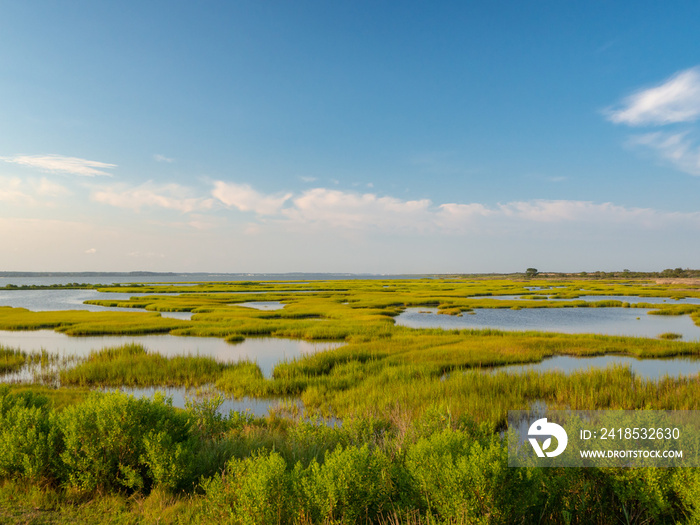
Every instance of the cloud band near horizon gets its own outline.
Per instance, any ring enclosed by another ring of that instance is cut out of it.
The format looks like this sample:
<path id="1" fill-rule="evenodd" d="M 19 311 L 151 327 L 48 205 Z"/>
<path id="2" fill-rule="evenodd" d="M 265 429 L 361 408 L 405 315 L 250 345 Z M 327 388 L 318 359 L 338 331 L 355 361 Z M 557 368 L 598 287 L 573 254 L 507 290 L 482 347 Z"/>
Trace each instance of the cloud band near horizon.
<path id="1" fill-rule="evenodd" d="M 523 224 L 556 225 L 585 225 L 595 228 L 608 228 L 614 225 L 657 230 L 672 225 L 700 230 L 700 212 L 669 212 L 647 208 L 625 207 L 610 202 L 596 203 L 591 201 L 534 199 L 489 205 L 481 203 L 434 203 L 428 199 L 404 200 L 395 197 L 322 188 L 309 189 L 299 193 L 265 194 L 246 184 L 214 181 L 209 195 L 195 196 L 193 190 L 175 184 L 157 185 L 150 182 L 134 188 L 126 189 L 103 188 L 92 192 L 93 201 L 112 206 L 131 209 L 164 208 L 182 213 L 234 211 L 242 216 L 249 216 L 249 224 L 280 226 L 294 231 L 305 230 L 374 231 L 411 234 L 443 233 L 448 234 L 470 233 L 513 229 Z"/>

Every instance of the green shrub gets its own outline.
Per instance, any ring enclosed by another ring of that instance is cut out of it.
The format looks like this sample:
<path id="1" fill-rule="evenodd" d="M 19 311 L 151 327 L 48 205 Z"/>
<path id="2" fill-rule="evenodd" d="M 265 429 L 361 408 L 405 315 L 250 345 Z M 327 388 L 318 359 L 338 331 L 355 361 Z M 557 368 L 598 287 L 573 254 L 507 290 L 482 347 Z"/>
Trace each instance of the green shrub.
<path id="1" fill-rule="evenodd" d="M 185 481 L 191 455 L 187 452 L 190 431 L 186 413 L 179 413 L 160 396 L 153 400 L 139 399 L 116 392 L 108 394 L 93 394 L 83 403 L 66 408 L 59 417 L 64 440 L 64 449 L 60 456 L 64 469 L 63 474 L 66 484 L 79 490 L 88 491 L 98 489 L 123 489 L 138 490 L 147 488 L 153 483 L 174 487 Z"/>
<path id="2" fill-rule="evenodd" d="M 54 461 L 56 451 L 59 447 L 58 430 L 54 415 L 48 409 L 48 399 L 30 392 L 24 392 L 17 394 L 10 393 L 8 386 L 3 386 L 0 390 L 0 478 L 25 477 L 36 481 L 51 478 L 55 466 Z"/>
<path id="3" fill-rule="evenodd" d="M 363 523 L 367 521 L 374 521 L 394 510 L 395 503 L 398 499 L 398 493 L 392 474 L 391 462 L 386 455 L 376 448 L 371 450 L 366 443 L 362 446 L 337 447 L 333 452 L 327 452 L 322 466 L 314 460 L 305 473 L 303 483 L 305 504 L 309 506 L 309 513 L 315 521 L 322 522 L 336 520 L 343 523 Z"/>
<path id="4" fill-rule="evenodd" d="M 286 462 L 277 452 L 259 452 L 246 459 L 231 459 L 223 473 L 202 482 L 207 497 L 203 505 L 208 518 L 217 522 L 224 521 L 246 525 L 290 523 L 298 513 L 298 509 L 292 483 L 292 475 L 286 472 Z"/>
<path id="5" fill-rule="evenodd" d="M 522 520 L 536 503 L 536 494 L 532 493 L 525 469 L 509 469 L 507 461 L 507 449 L 495 435 L 488 443 L 480 443 L 467 433 L 448 429 L 420 439 L 407 451 L 406 468 L 413 479 L 418 493 L 418 507 L 445 521 L 463 523 L 508 523 Z"/>
<path id="6" fill-rule="evenodd" d="M 187 488 L 187 482 L 193 482 L 192 475 L 194 469 L 195 449 L 196 443 L 194 439 L 189 439 L 185 441 L 176 442 L 171 434 L 166 430 L 157 431 L 151 430 L 143 439 L 144 454 L 139 458 L 148 468 L 148 473 L 155 486 L 172 491 Z"/>

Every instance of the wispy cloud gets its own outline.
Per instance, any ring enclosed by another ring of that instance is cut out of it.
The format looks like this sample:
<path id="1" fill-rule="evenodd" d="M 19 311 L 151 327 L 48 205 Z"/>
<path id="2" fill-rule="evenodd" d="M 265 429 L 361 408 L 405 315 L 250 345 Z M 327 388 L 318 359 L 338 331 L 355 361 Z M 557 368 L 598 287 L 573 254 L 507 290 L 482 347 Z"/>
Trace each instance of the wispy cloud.
<path id="1" fill-rule="evenodd" d="M 621 106 L 617 109 L 609 108 L 605 112 L 610 121 L 634 126 L 647 125 L 662 125 L 676 123 L 696 121 L 700 116 L 700 67 L 694 67 L 677 73 L 660 85 L 640 91 L 625 98 Z"/>
<path id="2" fill-rule="evenodd" d="M 379 197 L 372 193 L 361 194 L 321 188 L 309 190 L 293 200 L 293 207 L 285 208 L 282 212 L 286 218 L 295 223 L 316 224 L 325 227 L 338 227 L 354 229 L 360 228 L 399 229 L 407 227 L 413 229 L 420 228 L 428 217 L 428 211 L 431 203 L 428 199 L 417 201 L 405 201 L 392 197 Z"/>
<path id="3" fill-rule="evenodd" d="M 152 207 L 169 209 L 186 213 L 211 208 L 214 200 L 206 198 L 192 196 L 190 189 L 177 184 L 156 185 L 149 181 L 137 187 L 129 188 L 120 187 L 95 190 L 90 197 L 93 201 L 117 207 L 139 210 L 145 207 Z"/>
<path id="4" fill-rule="evenodd" d="M 69 190 L 63 186 L 53 182 L 44 177 L 38 180 L 33 178 L 26 180 L 16 177 L 0 177 L 0 201 L 17 203 L 21 203 L 27 205 L 45 205 L 50 204 L 51 199 L 55 197 L 60 197 L 71 194 Z"/>
<path id="5" fill-rule="evenodd" d="M 700 176 L 700 148 L 689 131 L 675 133 L 669 132 L 655 132 L 632 137 L 628 143 L 632 146 L 643 146 L 651 149 L 655 151 L 665 160 L 669 162 L 680 170 L 693 175 Z"/>
<path id="6" fill-rule="evenodd" d="M 7 157 L 0 157 L 2 161 L 37 169 L 47 172 L 67 174 L 90 177 L 99 176 L 111 176 L 111 174 L 103 170 L 116 168 L 116 164 L 111 164 L 74 157 L 70 157 L 59 155 L 34 155 L 32 156 L 22 155 Z"/>
<path id="7" fill-rule="evenodd" d="M 16 177 L 0 177 L 0 202 L 32 204 L 34 203 L 34 198 L 24 190 L 22 180 Z"/>
<path id="8" fill-rule="evenodd" d="M 252 211 L 259 215 L 274 215 L 280 212 L 285 203 L 292 197 L 291 193 L 280 195 L 265 195 L 255 190 L 250 186 L 246 184 L 238 184 L 221 181 L 216 181 L 214 184 L 213 196 L 224 204 L 230 207 L 234 207 L 245 212 Z"/>
<path id="9" fill-rule="evenodd" d="M 696 138 L 698 131 L 693 123 L 700 118 L 700 65 L 677 73 L 658 86 L 640 91 L 626 98 L 620 108 L 606 110 L 607 117 L 611 122 L 633 126 L 671 126 L 675 131 L 658 131 L 630 137 L 628 145 L 650 149 L 665 162 L 669 163 L 679 170 L 696 176 L 700 175 L 700 146 Z M 678 129 L 680 124 L 684 129 Z"/>
<path id="10" fill-rule="evenodd" d="M 39 181 L 30 181 L 35 191 L 39 195 L 53 197 L 63 196 L 71 194 L 71 191 L 66 188 L 65 187 L 50 180 L 43 176 Z"/>
<path id="11" fill-rule="evenodd" d="M 309 183 L 315 182 L 317 179 L 316 177 L 308 176 L 303 176 L 299 177 L 302 182 Z"/>
<path id="12" fill-rule="evenodd" d="M 653 229 L 671 224 L 698 229 L 700 225 L 700 213 L 671 213 L 645 208 L 629 208 L 609 203 L 569 200 L 542 200 L 516 201 L 489 206 L 482 203 L 449 203 L 435 204 L 428 199 L 408 200 L 368 193 L 359 193 L 323 188 L 307 190 L 296 196 L 268 196 L 258 192 L 247 185 L 234 185 L 219 182 L 213 194 L 221 199 L 222 187 L 235 194 L 237 205 L 228 204 L 242 211 L 257 211 L 259 216 L 266 216 L 266 222 L 297 231 L 315 230 L 350 231 L 375 231 L 414 234 L 448 234 L 489 231 L 499 233 L 530 227 L 545 228 L 570 227 L 574 225 L 588 225 L 595 228 L 620 226 Z M 257 232 L 261 231 L 251 223 L 250 231 Z M 232 185 L 239 191 L 233 192 Z"/>
<path id="13" fill-rule="evenodd" d="M 153 157 L 157 162 L 169 163 L 173 163 L 175 159 L 167 157 L 161 154 L 154 154 Z"/>

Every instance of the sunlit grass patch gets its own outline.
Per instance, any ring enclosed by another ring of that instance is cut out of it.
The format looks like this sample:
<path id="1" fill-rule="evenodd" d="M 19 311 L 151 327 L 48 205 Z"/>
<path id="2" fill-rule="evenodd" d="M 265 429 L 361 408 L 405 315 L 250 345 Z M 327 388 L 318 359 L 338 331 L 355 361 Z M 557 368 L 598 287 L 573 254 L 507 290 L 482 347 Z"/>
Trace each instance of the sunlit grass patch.
<path id="1" fill-rule="evenodd" d="M 0 345 L 0 373 L 4 373 L 16 371 L 26 364 L 27 358 L 28 357 L 26 353 L 18 349 L 10 348 Z"/>
<path id="2" fill-rule="evenodd" d="M 90 385 L 111 386 L 149 386 L 153 385 L 174 386 L 195 386 L 215 381 L 221 372 L 233 365 L 221 363 L 212 358 L 191 355 L 166 357 L 156 353 L 150 353 L 142 345 L 128 344 L 118 347 L 108 348 L 98 351 L 94 351 L 84 360 L 74 367 L 59 371 L 61 384 L 86 386 Z"/>
<path id="3" fill-rule="evenodd" d="M 81 310 L 51 311 L 34 312 L 23 308 L 1 308 L 0 313 L 0 329 L 9 330 L 27 330 L 54 329 L 72 336 L 85 335 L 109 335 L 163 333 L 190 325 L 188 321 L 166 318 L 162 318 L 159 313 L 143 312 L 93 312 Z"/>

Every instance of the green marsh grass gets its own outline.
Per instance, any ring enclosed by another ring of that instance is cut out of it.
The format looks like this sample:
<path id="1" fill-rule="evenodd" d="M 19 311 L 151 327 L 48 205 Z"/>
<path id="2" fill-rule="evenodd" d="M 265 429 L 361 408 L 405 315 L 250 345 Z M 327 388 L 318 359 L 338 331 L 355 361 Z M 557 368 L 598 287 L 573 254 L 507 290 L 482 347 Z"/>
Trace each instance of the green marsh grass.
<path id="1" fill-rule="evenodd" d="M 92 351 L 88 357 L 71 368 L 61 370 L 59 374 L 61 384 L 69 385 L 90 386 L 150 386 L 154 385 L 165 386 L 195 386 L 212 382 L 226 369 L 236 365 L 221 363 L 212 358 L 191 355 L 166 357 L 156 353 L 150 353 L 140 344 L 128 344 L 119 347 L 107 348 L 97 351 Z"/>
<path id="2" fill-rule="evenodd" d="M 164 358 L 134 345 L 97 351 L 71 368 L 60 369 L 61 384 L 123 386 L 211 384 L 234 396 L 289 396 L 302 398 L 306 415 L 342 418 L 341 428 L 272 416 L 260 420 L 236 413 L 224 417 L 216 411 L 216 399 L 178 411 L 162 399 L 137 401 L 121 394 L 85 394 L 85 389 L 14 385 L 0 394 L 4 408 L 0 454 L 0 520 L 9 519 L 6 508 L 15 508 L 21 521 L 165 522 L 378 523 L 639 523 L 699 522 L 700 475 L 688 469 L 509 469 L 498 431 L 504 429 L 507 411 L 541 403 L 561 409 L 700 409 L 700 378 L 693 376 L 644 380 L 622 366 L 573 373 L 549 372 L 506 373 L 497 369 L 501 365 L 538 362 L 554 355 L 588 356 L 612 354 L 641 358 L 700 357 L 700 344 L 667 339 L 481 330 L 412 329 L 394 325 L 394 318 L 407 307 L 432 307 L 443 313 L 466 314 L 473 308 L 645 307 L 664 315 L 688 315 L 700 325 L 700 305 L 631 303 L 621 300 L 578 300 L 583 296 L 700 297 L 700 291 L 643 280 L 531 280 L 452 278 L 411 280 L 199 283 L 195 286 L 161 285 L 103 287 L 102 291 L 152 293 L 126 301 L 99 300 L 95 303 L 145 308 L 148 312 L 31 312 L 15 308 L 0 308 L 0 329 L 54 329 L 71 335 L 153 333 L 218 337 L 234 341 L 257 335 L 343 342 L 343 346 L 277 364 L 268 379 L 252 361 L 224 364 L 198 357 Z M 283 310 L 261 311 L 236 305 L 250 300 L 283 301 Z M 192 322 L 161 318 L 159 311 L 192 311 Z M 21 352 L 7 351 L 8 361 L 19 362 Z M 493 299 L 500 295 L 519 295 L 523 301 Z M 31 427 L 34 448 L 22 446 Z M 52 460 L 47 450 L 63 451 Z M 575 299 L 566 303 L 549 298 Z"/>
<path id="3" fill-rule="evenodd" d="M 5 373 L 18 371 L 20 369 L 26 364 L 28 358 L 27 353 L 17 349 L 10 348 L 0 345 L 0 373 Z"/>
<path id="4" fill-rule="evenodd" d="M 0 330 L 28 330 L 51 329 L 73 336 L 100 335 L 127 335 L 157 333 L 166 333 L 189 325 L 188 321 L 179 320 L 161 317 L 158 313 L 134 312 L 92 312 L 79 310 L 34 312 L 21 308 L 0 308 Z"/>

